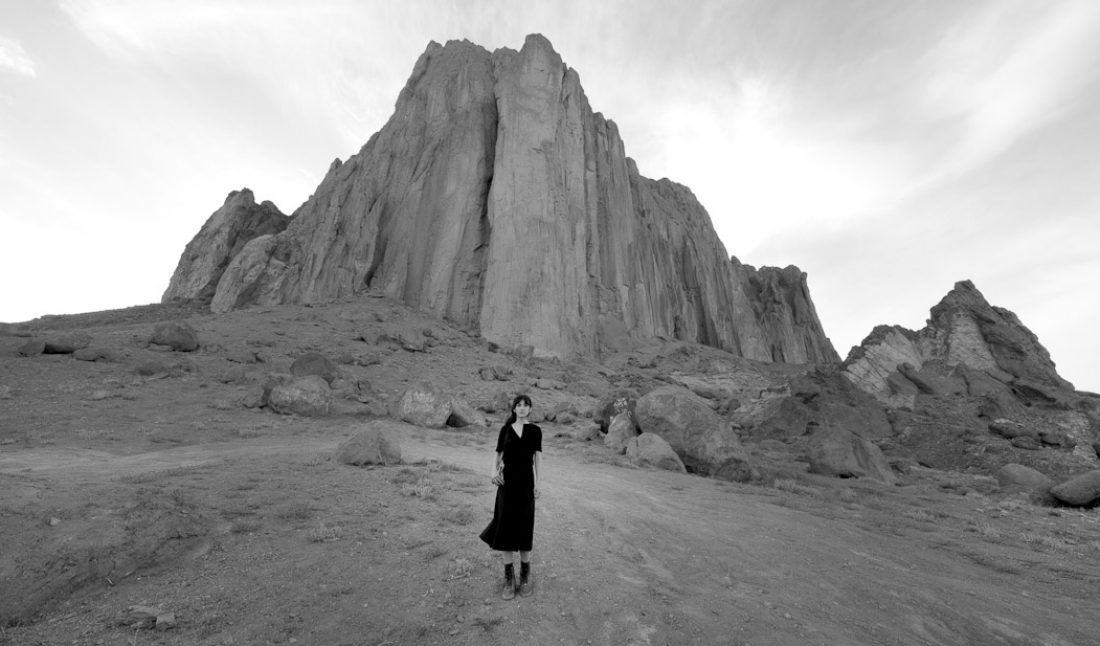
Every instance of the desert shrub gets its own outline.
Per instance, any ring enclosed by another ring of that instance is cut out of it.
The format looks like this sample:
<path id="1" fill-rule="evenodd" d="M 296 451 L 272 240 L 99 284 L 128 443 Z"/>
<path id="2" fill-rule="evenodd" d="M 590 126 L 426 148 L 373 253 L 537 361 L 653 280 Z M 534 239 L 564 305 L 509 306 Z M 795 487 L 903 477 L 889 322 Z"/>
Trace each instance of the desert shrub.
<path id="1" fill-rule="evenodd" d="M 394 484 L 412 484 L 417 482 L 422 477 L 419 470 L 409 467 L 402 467 L 391 480 Z"/>
<path id="2" fill-rule="evenodd" d="M 971 521 L 967 527 L 967 531 L 975 533 L 984 538 L 991 541 L 1001 541 L 1004 537 L 1003 533 L 998 529 L 986 521 L 979 520 L 977 521 Z"/>
<path id="3" fill-rule="evenodd" d="M 308 504 L 298 502 L 288 504 L 276 509 L 275 516 L 281 520 L 288 521 L 301 521 L 310 519 L 313 515 L 313 510 Z"/>
<path id="4" fill-rule="evenodd" d="M 920 522 L 932 522 L 936 519 L 934 515 L 923 509 L 909 509 L 911 510 L 906 510 L 901 514 L 905 517 Z"/>
<path id="5" fill-rule="evenodd" d="M 435 490 L 430 479 L 426 477 L 422 477 L 414 483 L 407 483 L 402 485 L 402 493 L 408 496 L 417 497 L 426 500 L 434 499 L 435 495 Z"/>
<path id="6" fill-rule="evenodd" d="M 844 503 L 854 503 L 858 498 L 857 492 L 850 487 L 846 487 L 837 492 L 837 499 Z"/>
<path id="7" fill-rule="evenodd" d="M 234 521 L 230 527 L 229 531 L 236 534 L 251 533 L 257 531 L 263 524 L 257 519 L 239 519 Z"/>
<path id="8" fill-rule="evenodd" d="M 468 559 L 456 557 L 448 566 L 448 580 L 452 580 L 456 579 L 465 578 L 471 575 L 473 571 L 473 565 Z"/>
<path id="9" fill-rule="evenodd" d="M 472 508 L 468 506 L 457 507 L 452 508 L 444 514 L 443 518 L 448 522 L 459 525 L 467 525 L 473 522 L 476 516 Z"/>
<path id="10" fill-rule="evenodd" d="M 815 496 L 818 495 L 818 490 L 800 483 L 792 479 L 786 478 L 778 478 L 773 482 L 773 487 L 778 490 L 801 495 Z"/>
<path id="11" fill-rule="evenodd" d="M 310 542 L 329 542 L 339 540 L 343 529 L 338 525 L 328 526 L 322 521 L 319 526 L 313 529 L 308 533 L 307 538 Z"/>

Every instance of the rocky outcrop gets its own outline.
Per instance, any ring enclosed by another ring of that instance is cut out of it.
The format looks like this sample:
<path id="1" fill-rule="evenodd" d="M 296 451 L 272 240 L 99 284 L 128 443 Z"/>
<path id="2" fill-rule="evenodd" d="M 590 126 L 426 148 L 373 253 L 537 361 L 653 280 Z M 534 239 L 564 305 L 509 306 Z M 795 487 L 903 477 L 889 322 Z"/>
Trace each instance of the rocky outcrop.
<path id="1" fill-rule="evenodd" d="M 209 298 L 214 312 L 253 304 L 322 303 L 375 291 L 450 321 L 504 347 L 531 346 L 539 356 L 565 356 L 628 348 L 639 339 L 677 339 L 712 345 L 751 359 L 799 363 L 840 361 L 820 324 L 808 292 L 806 275 L 795 267 L 755 269 L 728 256 L 705 211 L 688 188 L 665 179 L 645 179 L 627 155 L 615 124 L 590 108 L 575 71 L 567 67 L 545 38 L 532 34 L 520 51 L 501 49 L 491 53 L 469 42 L 431 43 L 417 62 L 388 123 L 346 162 L 335 161 L 311 198 L 295 211 L 285 231 L 248 237 L 219 232 L 233 226 L 228 215 L 215 214 L 185 252 L 165 298 Z"/>
<path id="2" fill-rule="evenodd" d="M 680 386 L 663 386 L 649 392 L 638 400 L 635 413 L 638 425 L 644 434 L 657 434 L 669 444 L 691 472 L 706 475 L 715 474 L 729 460 L 742 458 L 744 454 L 743 447 L 735 430 L 709 407 L 704 400 Z"/>
<path id="3" fill-rule="evenodd" d="M 961 281 L 932 310 L 927 326 L 917 333 L 895 326 L 879 326 L 850 354 L 842 366 L 845 376 L 860 388 L 892 407 L 912 407 L 917 396 L 969 395 L 986 399 L 1001 412 L 1013 406 L 1013 401 L 1056 403 L 1073 392 L 1073 386 L 1058 375 L 1048 352 L 1011 311 L 990 305 L 970 281 Z"/>
<path id="4" fill-rule="evenodd" d="M 209 301 L 213 298 L 219 282 L 231 260 L 235 258 L 248 242 L 258 237 L 278 233 L 286 228 L 289 220 L 270 200 L 256 205 L 252 191 L 247 188 L 229 193 L 222 207 L 211 215 L 194 238 L 186 246 L 168 287 L 162 298 L 163 302 L 193 299 Z"/>

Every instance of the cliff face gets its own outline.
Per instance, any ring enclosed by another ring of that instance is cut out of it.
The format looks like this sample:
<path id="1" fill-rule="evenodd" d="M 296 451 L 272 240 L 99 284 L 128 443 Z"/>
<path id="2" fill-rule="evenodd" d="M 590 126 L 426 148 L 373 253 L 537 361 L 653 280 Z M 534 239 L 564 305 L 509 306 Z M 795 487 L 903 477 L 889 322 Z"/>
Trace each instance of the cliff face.
<path id="1" fill-rule="evenodd" d="M 917 332 L 894 326 L 879 326 L 851 353 L 843 365 L 844 373 L 853 383 L 891 406 L 911 406 L 917 395 L 950 392 L 978 395 L 1003 390 L 1024 401 L 1036 400 L 1057 401 L 1074 387 L 1058 375 L 1048 352 L 1011 311 L 990 305 L 970 281 L 961 281 L 933 308 L 926 327 Z"/>
<path id="2" fill-rule="evenodd" d="M 162 298 L 164 302 L 187 299 L 211 300 L 228 264 L 239 254 L 246 244 L 257 237 L 279 233 L 286 228 L 289 218 L 280 212 L 269 200 L 257 205 L 250 189 L 231 192 L 222 207 L 213 213 L 197 234 L 186 247 L 168 287 Z"/>
<path id="3" fill-rule="evenodd" d="M 212 294 L 176 277 L 193 274 L 195 264 L 213 265 L 189 252 L 185 252 L 165 299 L 209 298 L 215 312 L 251 304 L 317 303 L 352 297 L 368 290 L 380 292 L 465 327 L 502 346 L 532 345 L 539 355 L 590 354 L 645 338 L 662 337 L 701 342 L 761 361 L 834 362 L 839 360 L 815 313 L 803 273 L 796 268 L 757 270 L 728 257 L 705 211 L 687 187 L 665 180 L 643 178 L 626 154 L 615 124 L 591 110 L 576 73 L 565 65 L 547 40 L 529 35 L 521 51 L 502 49 L 492 53 L 468 42 L 432 43 L 420 57 L 388 123 L 345 163 L 335 162 L 312 197 L 296 210 L 284 232 L 254 236 L 225 266 Z"/>

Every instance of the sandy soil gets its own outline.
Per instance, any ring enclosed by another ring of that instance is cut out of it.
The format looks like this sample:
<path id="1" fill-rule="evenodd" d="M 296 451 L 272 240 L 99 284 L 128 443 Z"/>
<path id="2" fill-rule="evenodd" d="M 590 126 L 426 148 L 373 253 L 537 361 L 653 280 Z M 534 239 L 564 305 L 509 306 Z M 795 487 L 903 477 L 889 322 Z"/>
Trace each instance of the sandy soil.
<path id="1" fill-rule="evenodd" d="M 368 415 L 309 420 L 246 409 L 232 402 L 257 387 L 258 376 L 302 347 L 289 345 L 241 384 L 219 379 L 232 334 L 245 334 L 247 319 L 201 320 L 222 346 L 187 359 L 190 369 L 138 379 L 130 368 L 146 357 L 135 347 L 144 322 L 102 324 L 96 337 L 116 339 L 129 356 L 115 363 L 87 363 L 65 357 L 3 358 L 0 395 L 0 608 L 7 608 L 0 640 L 2 644 L 618 644 L 1086 645 L 1100 641 L 1100 519 L 1097 512 L 1041 508 L 995 492 L 986 477 L 913 469 L 897 487 L 803 476 L 763 486 L 739 485 L 688 475 L 637 469 L 597 444 L 574 440 L 566 427 L 545 423 L 544 493 L 537 506 L 534 597 L 499 600 L 500 562 L 476 537 L 491 515 L 493 492 L 488 475 L 496 427 L 436 431 L 388 421 L 400 441 L 405 464 L 367 469 L 340 465 L 329 459 L 338 443 L 367 423 Z M 362 368 L 383 397 L 422 374 L 422 365 L 448 358 L 436 379 L 461 382 L 488 360 L 464 340 L 419 356 L 396 352 Z M 175 617 L 168 630 L 131 627 L 124 622 L 131 605 L 154 606 Z M 308 347 L 307 321 L 299 335 L 287 318 L 282 331 Z"/>

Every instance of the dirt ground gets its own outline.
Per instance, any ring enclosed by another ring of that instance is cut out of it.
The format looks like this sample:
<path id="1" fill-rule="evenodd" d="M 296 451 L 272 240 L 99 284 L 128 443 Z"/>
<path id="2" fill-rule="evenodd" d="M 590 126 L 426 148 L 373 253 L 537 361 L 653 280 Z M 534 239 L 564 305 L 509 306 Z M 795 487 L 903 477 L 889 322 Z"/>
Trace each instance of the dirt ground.
<path id="1" fill-rule="evenodd" d="M 1100 643 L 1100 512 L 1053 509 L 1000 495 L 985 477 L 913 468 L 897 487 L 803 475 L 758 486 L 635 468 L 599 444 L 575 439 L 568 426 L 544 422 L 543 492 L 536 509 L 535 596 L 500 600 L 501 561 L 476 538 L 492 514 L 491 452 L 498 425 L 440 430 L 382 421 L 400 442 L 405 464 L 365 469 L 332 461 L 337 444 L 377 418 L 377 405 L 319 420 L 279 415 L 242 406 L 267 372 L 285 370 L 294 354 L 310 348 L 353 355 L 342 365 L 383 401 L 424 376 L 473 400 L 521 387 L 541 401 L 584 396 L 530 385 L 552 368 L 561 378 L 614 379 L 611 368 L 510 363 L 511 381 L 483 381 L 477 369 L 508 361 L 459 334 L 380 302 L 369 308 L 281 309 L 217 316 L 190 315 L 206 342 L 199 354 L 163 353 L 143 344 L 159 311 L 50 321 L 54 329 L 82 329 L 117 353 L 114 361 L 81 362 L 63 354 L 16 358 L 11 350 L 27 338 L 0 336 L 0 607 L 4 612 L 0 644 L 301 644 L 330 645 L 439 644 L 798 644 L 1079 646 Z M 437 345 L 416 352 L 384 347 L 376 336 L 395 326 L 429 331 Z M 127 608 L 151 606 L 173 616 L 164 630 L 129 625 Z M 244 348 L 266 356 L 244 367 L 227 359 Z M 146 376 L 134 370 L 154 358 L 166 369 Z"/>

